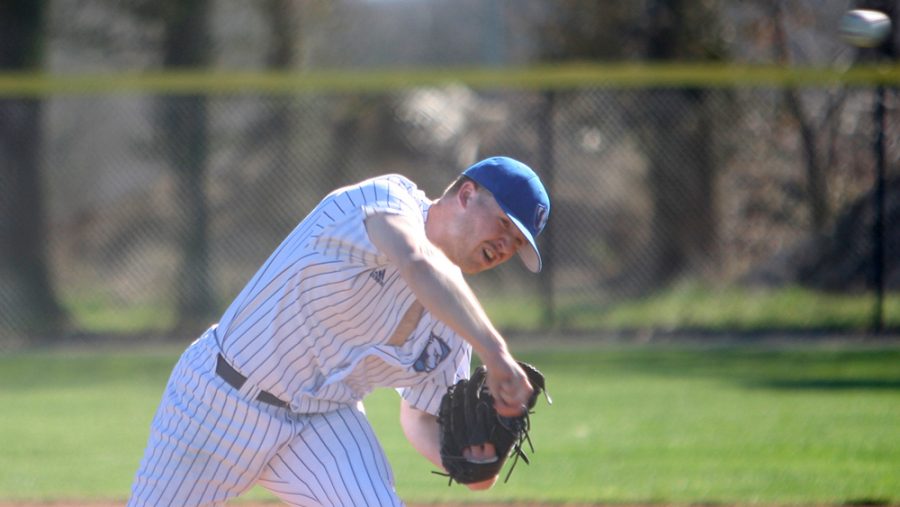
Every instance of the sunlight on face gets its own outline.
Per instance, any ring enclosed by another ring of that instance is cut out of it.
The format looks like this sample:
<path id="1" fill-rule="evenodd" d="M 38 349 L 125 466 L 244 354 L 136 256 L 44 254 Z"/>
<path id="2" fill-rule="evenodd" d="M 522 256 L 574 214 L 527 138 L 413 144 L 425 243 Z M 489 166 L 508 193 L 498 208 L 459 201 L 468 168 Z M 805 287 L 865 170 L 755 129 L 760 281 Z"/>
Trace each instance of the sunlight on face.
<path id="1" fill-rule="evenodd" d="M 465 273 L 477 273 L 497 266 L 509 260 L 527 241 L 523 234 L 509 218 L 489 192 L 483 188 L 477 190 L 470 201 L 467 210 L 466 234 L 460 239 L 463 247 L 460 266 Z"/>

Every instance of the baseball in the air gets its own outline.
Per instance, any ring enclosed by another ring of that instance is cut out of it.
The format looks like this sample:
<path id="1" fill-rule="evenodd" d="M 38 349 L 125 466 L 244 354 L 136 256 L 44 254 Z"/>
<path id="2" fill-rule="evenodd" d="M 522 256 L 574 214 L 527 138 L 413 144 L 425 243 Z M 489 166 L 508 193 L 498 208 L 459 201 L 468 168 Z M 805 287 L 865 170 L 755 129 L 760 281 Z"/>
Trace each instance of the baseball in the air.
<path id="1" fill-rule="evenodd" d="M 850 44 L 858 47 L 869 48 L 875 47 L 881 44 L 889 34 L 891 30 L 891 20 L 883 13 L 878 11 L 861 9 L 846 11 L 841 20 L 839 26 L 839 32 L 842 38 Z"/>

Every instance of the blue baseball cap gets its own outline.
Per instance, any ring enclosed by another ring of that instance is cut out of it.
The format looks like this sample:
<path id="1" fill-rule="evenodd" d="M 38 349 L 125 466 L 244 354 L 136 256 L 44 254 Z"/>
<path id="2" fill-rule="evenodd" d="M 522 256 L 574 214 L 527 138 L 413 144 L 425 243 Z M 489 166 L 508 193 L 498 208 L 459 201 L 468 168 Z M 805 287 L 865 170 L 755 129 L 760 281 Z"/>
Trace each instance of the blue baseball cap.
<path id="1" fill-rule="evenodd" d="M 527 239 L 532 248 L 519 248 L 518 253 L 525 266 L 532 272 L 540 272 L 542 265 L 541 257 L 535 240 L 544 228 L 549 217 L 550 205 L 549 196 L 537 174 L 529 167 L 523 163 L 508 157 L 499 156 L 486 159 L 471 166 L 462 173 L 489 191 L 501 208 Z"/>

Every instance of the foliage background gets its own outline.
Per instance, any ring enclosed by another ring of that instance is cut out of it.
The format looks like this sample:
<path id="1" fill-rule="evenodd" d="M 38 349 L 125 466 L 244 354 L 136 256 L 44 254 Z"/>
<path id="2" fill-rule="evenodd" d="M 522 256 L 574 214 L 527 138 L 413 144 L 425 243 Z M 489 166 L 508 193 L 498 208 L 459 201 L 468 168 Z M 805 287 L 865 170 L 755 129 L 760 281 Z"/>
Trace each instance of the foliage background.
<path id="1" fill-rule="evenodd" d="M 264 259 L 325 192 L 385 171 L 407 174 L 434 196 L 465 166 L 488 155 L 505 154 L 523 159 L 542 173 L 554 196 L 551 224 L 541 242 L 548 266 L 541 277 L 531 277 L 515 263 L 471 280 L 503 329 L 650 333 L 677 330 L 753 330 L 790 329 L 880 331 L 896 329 L 900 209 L 897 172 L 896 33 L 879 48 L 857 51 L 836 37 L 837 20 L 847 7 L 877 7 L 894 16 L 897 2 L 641 1 L 621 4 L 562 0 L 479 1 L 417 0 L 362 1 L 212 0 L 174 1 L 8 1 L 0 12 L 4 26 L 0 101 L 3 207 L 0 217 L 0 330 L 6 348 L 41 339 L 76 339 L 84 335 L 163 336 L 186 342 L 216 318 Z M 747 313 L 744 303 L 767 298 L 786 304 L 779 315 Z M 883 150 L 873 150 L 878 131 L 873 117 L 877 104 L 885 104 Z M 673 319 L 655 311 L 633 312 L 661 300 L 686 316 Z M 532 307 L 527 319 L 503 309 Z"/>

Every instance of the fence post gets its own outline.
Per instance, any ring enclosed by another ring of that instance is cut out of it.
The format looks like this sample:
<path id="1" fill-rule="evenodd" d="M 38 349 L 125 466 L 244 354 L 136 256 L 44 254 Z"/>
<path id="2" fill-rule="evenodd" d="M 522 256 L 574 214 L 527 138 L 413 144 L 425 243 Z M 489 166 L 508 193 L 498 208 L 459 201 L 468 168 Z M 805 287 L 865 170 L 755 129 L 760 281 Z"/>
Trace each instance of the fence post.
<path id="1" fill-rule="evenodd" d="M 554 119 L 556 92 L 551 90 L 544 93 L 544 99 L 538 124 L 539 134 L 539 158 L 540 170 L 549 195 L 553 195 L 555 172 L 555 142 Z M 555 246 L 554 228 L 551 224 L 542 234 L 543 240 L 542 273 L 539 279 L 540 288 L 543 305 L 542 324 L 544 328 L 553 327 L 556 323 L 556 303 L 554 289 Z M 551 202 L 551 216 L 553 211 Z"/>
<path id="2" fill-rule="evenodd" d="M 876 89 L 874 113 L 874 119 L 875 137 L 874 146 L 876 166 L 876 174 L 874 194 L 874 221 L 872 233 L 873 241 L 872 273 L 876 294 L 872 325 L 874 333 L 882 333 L 884 326 L 883 310 L 885 286 L 884 273 L 885 251 L 884 233 L 885 197 L 885 148 L 884 144 L 885 98 L 885 85 L 879 84 Z"/>

